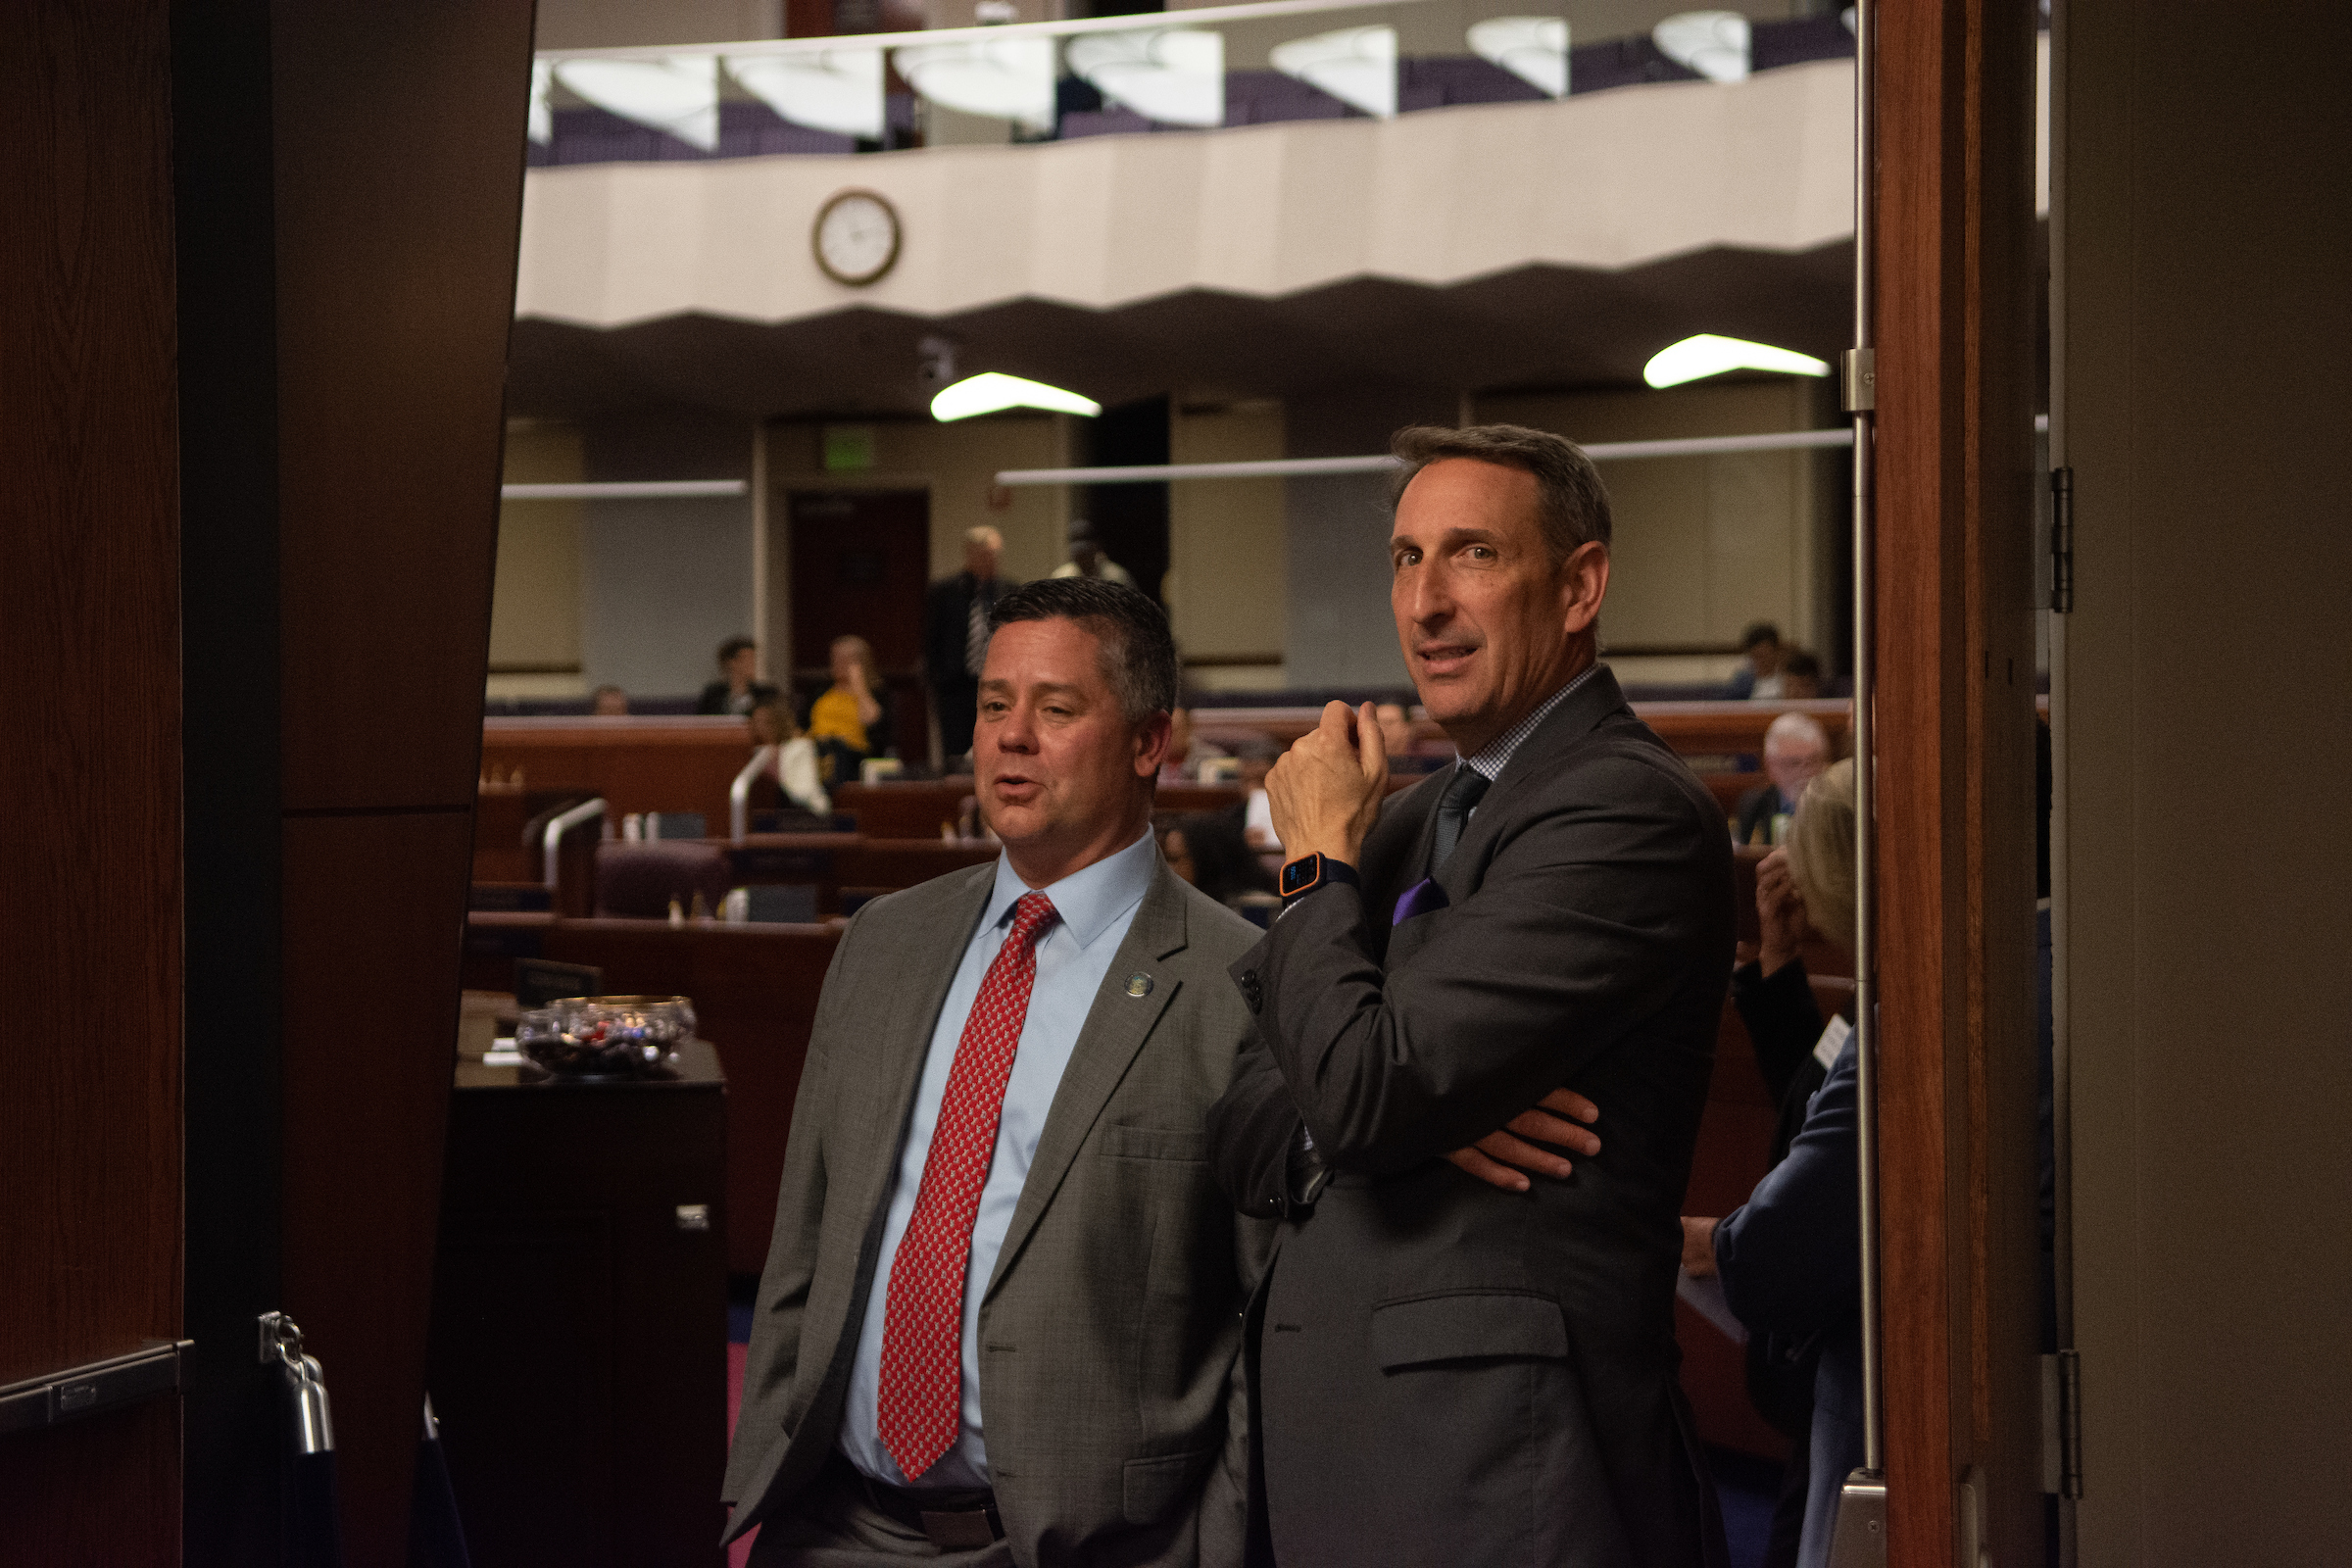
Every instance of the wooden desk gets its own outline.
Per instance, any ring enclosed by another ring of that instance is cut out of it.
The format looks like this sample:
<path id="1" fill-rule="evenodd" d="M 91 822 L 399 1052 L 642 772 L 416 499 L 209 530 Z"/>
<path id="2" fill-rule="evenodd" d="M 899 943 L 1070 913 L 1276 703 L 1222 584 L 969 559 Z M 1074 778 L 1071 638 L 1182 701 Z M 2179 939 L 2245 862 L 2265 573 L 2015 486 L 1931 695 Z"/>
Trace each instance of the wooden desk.
<path id="1" fill-rule="evenodd" d="M 726 1267 L 723 1243 L 726 1082 L 710 1045 L 687 1042 L 675 1080 L 604 1085 L 533 1080 L 536 1070 L 459 1063 L 450 1108 L 427 1378 L 473 1560 L 486 1564 L 587 1568 L 715 1568 L 724 1559 L 715 1543 L 725 1517 L 716 1495 L 726 1450 Z M 681 1220 L 680 1205 L 705 1205 L 705 1228 Z"/>
<path id="2" fill-rule="evenodd" d="M 484 719 L 482 766 L 503 781 L 519 768 L 525 790 L 578 788 L 603 796 L 613 820 L 633 811 L 694 811 L 703 813 L 712 833 L 727 831 L 730 784 L 752 756 L 748 723 L 739 717 L 627 716 Z"/>
<path id="3" fill-rule="evenodd" d="M 790 1123 L 822 982 L 839 940 L 839 929 L 828 925 L 698 923 L 672 927 L 665 920 L 565 919 L 547 915 L 475 913 L 468 920 L 465 985 L 476 989 L 511 989 L 514 956 L 534 956 L 599 967 L 609 994 L 687 995 L 695 1003 L 700 1034 L 723 1052 L 728 1066 L 725 1251 L 730 1271 L 757 1275 L 765 1259 Z"/>

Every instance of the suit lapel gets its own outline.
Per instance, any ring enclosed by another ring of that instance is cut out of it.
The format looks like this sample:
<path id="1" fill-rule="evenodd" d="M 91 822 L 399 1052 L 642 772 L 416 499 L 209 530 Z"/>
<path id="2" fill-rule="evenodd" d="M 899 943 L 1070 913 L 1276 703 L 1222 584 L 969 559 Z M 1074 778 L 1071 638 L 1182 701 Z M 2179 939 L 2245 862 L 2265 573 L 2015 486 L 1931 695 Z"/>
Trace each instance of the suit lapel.
<path id="1" fill-rule="evenodd" d="M 1104 977 L 1056 1091 L 987 1290 L 992 1295 L 999 1288 L 1062 1182 L 1101 1114 L 1179 987 L 1161 961 L 1187 946 L 1184 884 L 1161 862 Z M 1129 979 L 1140 972 L 1151 979 L 1151 989 L 1141 999 L 1130 994 Z"/>
<path id="2" fill-rule="evenodd" d="M 1517 798 L 1554 775 L 1559 759 L 1608 717 L 1627 707 L 1611 670 L 1605 664 L 1596 668 L 1578 690 L 1566 698 L 1520 746 L 1473 813 L 1444 874 L 1436 879 L 1454 904 L 1473 893 L 1483 875 L 1489 850 L 1512 812 Z"/>
<path id="3" fill-rule="evenodd" d="M 974 867 L 968 885 L 947 893 L 916 929 L 915 950 L 940 956 L 938 966 L 926 983 L 894 987 L 871 1034 L 872 1054 L 863 1136 L 859 1142 L 860 1166 L 852 1190 L 858 1193 L 860 1210 L 878 1218 L 891 1194 L 902 1138 L 942 1006 L 995 883 L 996 866 Z"/>

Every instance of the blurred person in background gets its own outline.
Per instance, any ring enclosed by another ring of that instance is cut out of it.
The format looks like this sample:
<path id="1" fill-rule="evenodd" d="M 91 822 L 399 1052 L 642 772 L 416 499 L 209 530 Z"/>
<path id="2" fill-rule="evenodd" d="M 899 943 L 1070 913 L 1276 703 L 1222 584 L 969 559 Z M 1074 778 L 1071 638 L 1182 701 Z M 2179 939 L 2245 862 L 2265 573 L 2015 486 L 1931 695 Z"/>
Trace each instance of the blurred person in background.
<path id="1" fill-rule="evenodd" d="M 1780 695 L 1779 672 L 1782 651 L 1781 635 L 1777 626 L 1769 622 L 1756 622 L 1747 627 L 1740 637 L 1740 649 L 1745 662 L 1735 670 L 1728 684 L 1728 696 L 1738 700 L 1774 697 Z"/>
<path id="2" fill-rule="evenodd" d="M 1057 578 L 1080 576 L 1109 581 L 1134 587 L 1132 576 L 1103 553 L 1089 521 L 1074 517 L 1069 526 L 1069 559 L 1051 574 Z"/>
<path id="3" fill-rule="evenodd" d="M 1734 998 L 1748 1028 L 1760 1070 L 1782 1108 L 1769 1170 L 1744 1206 L 1724 1218 L 1685 1217 L 1685 1271 L 1697 1279 L 1719 1274 L 1727 1305 L 1748 1330 L 1747 1388 L 1760 1412 L 1793 1441 L 1763 1564 L 1768 1568 L 1824 1568 L 1842 1480 L 1862 1461 L 1856 1127 L 1856 1061 L 1850 1018 L 1822 1019 L 1797 949 L 1809 935 L 1850 955 L 1856 935 L 1854 767 L 1849 760 L 1831 766 L 1804 789 L 1787 846 L 1759 865 L 1760 956 L 1735 974 Z"/>
<path id="4" fill-rule="evenodd" d="M 1783 842 L 1788 819 L 1806 785 L 1828 765 L 1833 756 L 1827 733 L 1816 719 L 1805 713 L 1786 712 L 1775 718 L 1765 734 L 1763 760 L 1768 782 L 1750 789 L 1740 798 L 1736 811 L 1735 842 L 1744 845 L 1777 846 Z"/>
<path id="5" fill-rule="evenodd" d="M 924 663 L 938 716 L 943 758 L 951 762 L 970 755 L 977 709 L 978 680 L 985 661 L 990 613 L 999 598 L 1020 585 L 998 574 L 1004 540 L 996 527 L 979 524 L 964 534 L 965 557 L 963 570 L 931 584 L 925 604 Z"/>
<path id="6" fill-rule="evenodd" d="M 1203 760 L 1230 755 L 1224 748 L 1200 736 L 1190 708 L 1177 708 L 1171 715 L 1171 734 L 1167 761 L 1162 767 L 1160 781 L 1164 783 L 1193 782 L 1198 780 L 1200 765 Z"/>
<path id="7" fill-rule="evenodd" d="M 624 690 L 616 685 L 607 684 L 597 687 L 592 698 L 592 714 L 596 716 L 626 716 L 630 711 L 628 699 Z"/>
<path id="8" fill-rule="evenodd" d="M 1784 700 L 1811 700 L 1820 697 L 1822 670 L 1818 657 L 1802 648 L 1791 648 L 1783 656 L 1780 671 L 1780 698 Z"/>
<path id="9" fill-rule="evenodd" d="M 1162 854 L 1176 873 L 1207 896 L 1229 906 L 1244 893 L 1273 893 L 1276 880 L 1237 829 L 1238 825 L 1231 812 L 1196 812 L 1177 816 L 1162 835 Z"/>
<path id="10" fill-rule="evenodd" d="M 725 640 L 717 649 L 716 660 L 722 677 L 705 686 L 695 710 L 698 714 L 748 714 L 759 703 L 775 697 L 778 688 L 757 679 L 758 646 L 753 638 L 738 635 Z"/>
<path id="11" fill-rule="evenodd" d="M 1235 753 L 1242 762 L 1237 782 L 1247 794 L 1240 812 L 1245 841 L 1255 851 L 1278 854 L 1282 847 L 1274 828 L 1265 779 L 1284 749 L 1277 742 L 1261 734 L 1252 734 L 1236 746 Z"/>
<path id="12" fill-rule="evenodd" d="M 816 816 L 830 817 L 831 803 L 821 781 L 821 766 L 815 744 L 801 731 L 786 701 L 779 697 L 756 706 L 748 716 L 754 749 L 767 749 L 770 753 L 765 773 L 776 781 L 787 803 Z"/>
<path id="13" fill-rule="evenodd" d="M 886 689 L 870 645 L 860 636 L 847 635 L 834 639 L 829 651 L 832 683 L 812 704 L 807 732 L 821 759 L 824 777 L 833 784 L 857 781 L 861 761 L 890 753 L 892 728 Z"/>

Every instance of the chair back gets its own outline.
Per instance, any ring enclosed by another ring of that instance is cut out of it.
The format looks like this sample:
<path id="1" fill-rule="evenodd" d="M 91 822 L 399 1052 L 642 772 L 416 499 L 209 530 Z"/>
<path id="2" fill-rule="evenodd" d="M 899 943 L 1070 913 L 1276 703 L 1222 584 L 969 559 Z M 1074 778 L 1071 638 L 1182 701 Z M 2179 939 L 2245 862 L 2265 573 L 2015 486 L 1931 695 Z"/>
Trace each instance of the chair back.
<path id="1" fill-rule="evenodd" d="M 715 917 L 730 882 L 728 861 L 723 847 L 710 842 L 672 840 L 644 842 L 607 841 L 597 845 L 595 914 L 606 917 L 665 918 L 672 901 L 690 910 L 698 893 L 706 911 Z"/>

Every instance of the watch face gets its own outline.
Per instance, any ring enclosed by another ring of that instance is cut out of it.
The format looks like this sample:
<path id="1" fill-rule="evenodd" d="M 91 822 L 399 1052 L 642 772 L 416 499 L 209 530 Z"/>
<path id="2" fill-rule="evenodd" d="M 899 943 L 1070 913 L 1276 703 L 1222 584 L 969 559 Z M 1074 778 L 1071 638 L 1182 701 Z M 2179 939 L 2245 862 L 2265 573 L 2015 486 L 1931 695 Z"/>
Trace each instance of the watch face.
<path id="1" fill-rule="evenodd" d="M 1322 863 L 1319 856 L 1309 856 L 1284 864 L 1281 875 L 1281 894 L 1288 897 L 1313 886 L 1319 878 Z"/>
<path id="2" fill-rule="evenodd" d="M 811 239 L 818 266 L 831 277 L 844 284 L 860 285 L 873 282 L 886 273 L 895 262 L 901 237 L 898 214 L 883 197 L 869 191 L 854 190 L 837 193 L 819 211 Z"/>

